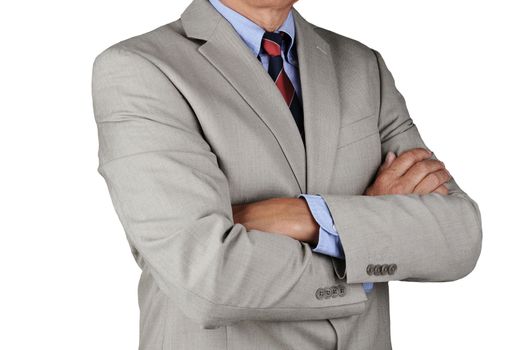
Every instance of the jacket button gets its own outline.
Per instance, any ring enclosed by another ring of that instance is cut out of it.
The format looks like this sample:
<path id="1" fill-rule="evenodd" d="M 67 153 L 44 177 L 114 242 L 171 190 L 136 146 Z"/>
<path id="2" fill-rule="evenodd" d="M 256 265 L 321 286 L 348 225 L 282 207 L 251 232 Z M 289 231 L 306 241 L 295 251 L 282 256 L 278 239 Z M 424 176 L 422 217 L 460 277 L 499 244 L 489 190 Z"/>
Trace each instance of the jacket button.
<path id="1" fill-rule="evenodd" d="M 329 287 L 328 287 L 324 289 L 325 295 L 325 297 L 326 299 L 331 298 L 332 294 L 332 289 Z"/>
<path id="2" fill-rule="evenodd" d="M 338 292 L 340 297 L 343 297 L 346 293 L 346 286 L 344 285 L 340 285 L 336 286 L 338 287 Z"/>
<path id="3" fill-rule="evenodd" d="M 367 274 L 369 275 L 373 275 L 374 271 L 374 267 L 376 267 L 372 264 L 369 264 L 366 269 Z"/>
<path id="4" fill-rule="evenodd" d="M 339 288 L 336 286 L 332 286 L 331 288 L 332 294 L 332 298 L 334 298 L 338 296 L 339 294 Z"/>
<path id="5" fill-rule="evenodd" d="M 381 274 L 384 275 L 388 274 L 389 272 L 389 266 L 391 266 L 387 264 L 383 264 L 381 268 Z"/>
<path id="6" fill-rule="evenodd" d="M 324 298 L 325 293 L 325 289 L 323 288 L 319 288 L 317 289 L 315 294 L 317 299 L 319 299 L 319 300 Z"/>
<path id="7" fill-rule="evenodd" d="M 374 270 L 374 275 L 378 276 L 379 275 L 381 274 L 381 265 L 377 265 L 379 264 L 375 265 Z"/>
<path id="8" fill-rule="evenodd" d="M 393 275 L 397 269 L 397 265 L 395 264 L 390 264 L 389 266 L 388 273 L 391 275 Z"/>

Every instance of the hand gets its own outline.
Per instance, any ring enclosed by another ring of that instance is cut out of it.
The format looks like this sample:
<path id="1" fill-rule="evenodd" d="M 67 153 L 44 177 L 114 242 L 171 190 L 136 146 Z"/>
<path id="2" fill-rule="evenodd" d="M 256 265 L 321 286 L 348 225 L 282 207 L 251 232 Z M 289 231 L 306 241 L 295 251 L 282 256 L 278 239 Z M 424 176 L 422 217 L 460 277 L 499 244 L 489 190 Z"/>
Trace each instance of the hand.
<path id="1" fill-rule="evenodd" d="M 402 153 L 398 157 L 392 152 L 388 152 L 384 162 L 378 170 L 374 183 L 366 189 L 365 194 L 370 195 L 405 194 L 428 194 L 433 192 L 445 195 L 448 195 L 448 190 L 444 183 L 450 180 L 451 176 L 444 166 L 444 163 L 438 160 L 430 159 L 432 153 L 423 148 L 415 148 Z"/>
<path id="2" fill-rule="evenodd" d="M 297 240 L 305 242 L 315 246 L 318 244 L 319 227 L 312 216 L 307 203 L 304 198 L 274 198 L 247 204 L 232 205 L 234 223 L 242 224 L 248 230 L 253 229 L 280 234 L 286 235 Z"/>

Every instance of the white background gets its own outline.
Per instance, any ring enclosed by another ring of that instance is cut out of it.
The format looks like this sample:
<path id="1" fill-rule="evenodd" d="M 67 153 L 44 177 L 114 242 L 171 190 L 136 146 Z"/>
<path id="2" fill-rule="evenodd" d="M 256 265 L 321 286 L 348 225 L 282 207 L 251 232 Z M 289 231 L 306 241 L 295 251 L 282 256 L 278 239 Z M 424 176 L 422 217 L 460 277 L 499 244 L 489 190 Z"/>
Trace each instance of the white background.
<path id="1" fill-rule="evenodd" d="M 82 2 L 54 1 L 12 1 L 2 5 L 0 20 L 1 39 L 0 72 L 1 111 L 0 138 L 0 238 L 0 349 L 135 349 L 138 343 L 138 311 L 136 291 L 139 274 L 102 178 L 97 172 L 97 137 L 91 101 L 91 70 L 94 57 L 111 44 L 176 20 L 190 1 L 95 0 Z M 436 2 L 417 0 L 324 1 L 302 0 L 294 6 L 310 22 L 358 40 L 381 52 L 407 101 L 409 110 L 427 145 L 442 159 L 461 187 L 479 203 L 483 220 L 483 250 L 476 270 L 462 280 L 449 283 L 390 282 L 393 349 L 527 349 L 525 337 L 527 249 L 526 209 L 527 115 L 525 107 L 527 74 L 526 26 L 522 1 L 446 0 Z"/>

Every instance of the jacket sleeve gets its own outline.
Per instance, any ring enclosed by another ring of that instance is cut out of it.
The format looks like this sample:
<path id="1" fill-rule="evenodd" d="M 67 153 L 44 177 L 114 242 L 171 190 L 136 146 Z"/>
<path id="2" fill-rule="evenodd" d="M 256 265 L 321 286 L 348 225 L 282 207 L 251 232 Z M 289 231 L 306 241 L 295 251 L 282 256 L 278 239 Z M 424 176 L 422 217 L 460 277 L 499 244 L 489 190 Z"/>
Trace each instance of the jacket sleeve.
<path id="1" fill-rule="evenodd" d="M 321 194 L 329 207 L 342 243 L 346 260 L 333 259 L 336 273 L 348 283 L 367 282 L 383 282 L 393 280 L 418 281 L 450 281 L 462 278 L 473 270 L 480 255 L 482 240 L 482 230 L 481 217 L 477 203 L 463 192 L 453 178 L 446 183 L 449 192 L 447 196 L 434 193 L 423 195 L 418 194 L 369 196 L 359 195 Z M 389 150 L 399 154 L 406 150 L 419 147 L 428 149 L 408 113 L 404 98 L 395 87 L 393 78 L 380 54 L 374 51 L 379 73 L 379 130 L 382 147 L 382 160 Z"/>
<path id="2" fill-rule="evenodd" d="M 174 298 L 187 316 L 206 328 L 221 326 L 243 320 L 281 320 L 285 321 L 310 320 L 344 317 L 362 312 L 366 297 L 359 284 L 348 285 L 336 279 L 331 260 L 321 254 L 313 254 L 309 245 L 286 236 L 255 230 L 248 230 L 242 225 L 233 223 L 228 181 L 218 164 L 216 156 L 204 138 L 193 109 L 171 80 L 149 58 L 117 44 L 101 52 L 93 62 L 92 92 L 94 113 L 98 129 L 99 147 L 99 172 L 106 181 L 113 204 L 139 265 L 148 268 L 162 291 L 170 298 Z"/>

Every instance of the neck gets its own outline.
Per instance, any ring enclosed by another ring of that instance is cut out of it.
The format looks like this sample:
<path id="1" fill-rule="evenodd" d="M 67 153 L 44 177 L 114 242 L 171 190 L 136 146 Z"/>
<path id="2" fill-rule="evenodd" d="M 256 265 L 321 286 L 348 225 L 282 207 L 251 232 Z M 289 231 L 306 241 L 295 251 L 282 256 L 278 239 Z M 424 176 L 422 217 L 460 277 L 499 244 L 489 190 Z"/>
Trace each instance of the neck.
<path id="1" fill-rule="evenodd" d="M 246 17 L 267 31 L 273 32 L 279 28 L 284 23 L 293 5 L 297 0 L 293 0 L 279 5 L 261 5 L 250 4 L 254 1 L 240 0 L 219 0 L 225 5 L 235 11 Z"/>

